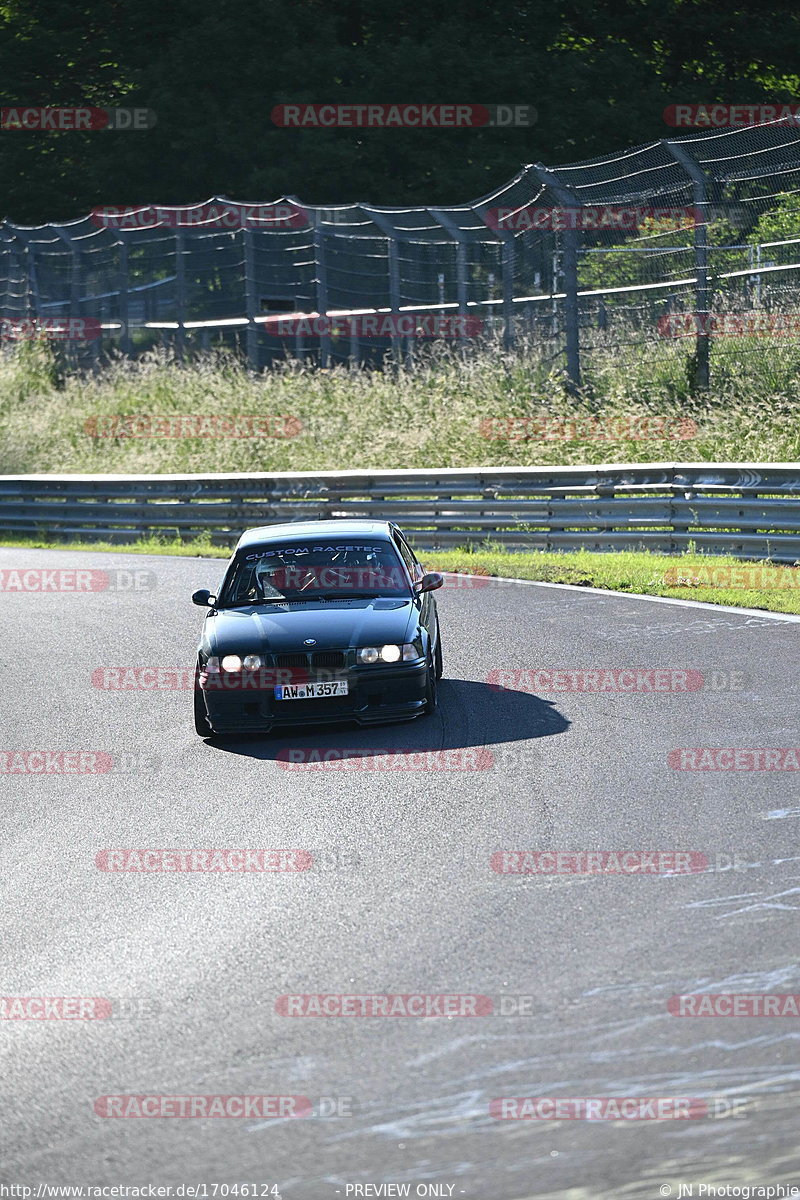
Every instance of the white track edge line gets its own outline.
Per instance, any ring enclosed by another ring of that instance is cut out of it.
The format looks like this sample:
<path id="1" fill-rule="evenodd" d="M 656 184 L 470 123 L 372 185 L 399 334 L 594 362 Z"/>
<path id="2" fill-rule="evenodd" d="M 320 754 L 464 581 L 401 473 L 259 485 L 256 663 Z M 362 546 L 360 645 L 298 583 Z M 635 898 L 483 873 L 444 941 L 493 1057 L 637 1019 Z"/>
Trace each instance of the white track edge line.
<path id="1" fill-rule="evenodd" d="M 612 598 L 619 597 L 626 599 L 643 600 L 657 603 L 718 612 L 730 612 L 741 615 L 761 617 L 793 623 L 800 622 L 800 615 L 745 608 L 676 598 L 654 596 L 611 589 L 596 588 L 542 581 L 520 579 L 505 577 L 468 575 L 466 577 L 480 579 L 488 583 L 493 580 L 499 582 L 557 589 Z M 464 576 L 457 572 L 441 572 L 442 574 Z"/>

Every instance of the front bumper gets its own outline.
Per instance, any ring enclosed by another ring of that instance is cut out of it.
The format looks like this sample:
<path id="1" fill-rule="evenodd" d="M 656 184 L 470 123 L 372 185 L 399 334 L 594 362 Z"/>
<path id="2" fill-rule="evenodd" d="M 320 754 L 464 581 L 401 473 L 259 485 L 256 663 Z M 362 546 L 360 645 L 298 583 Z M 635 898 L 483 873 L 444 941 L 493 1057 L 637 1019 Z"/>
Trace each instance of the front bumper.
<path id="1" fill-rule="evenodd" d="M 273 686 L 256 690 L 240 689 L 227 691 L 202 690 L 209 723 L 215 733 L 268 731 L 274 728 L 323 725 L 353 721 L 366 725 L 408 719 L 422 714 L 425 710 L 428 668 L 425 662 L 394 667 L 366 667 L 337 673 L 336 678 L 348 681 L 349 689 L 347 696 L 281 701 L 275 699 Z M 316 682 L 315 677 L 310 675 L 307 682 Z M 319 682 L 331 681 L 328 675 Z"/>

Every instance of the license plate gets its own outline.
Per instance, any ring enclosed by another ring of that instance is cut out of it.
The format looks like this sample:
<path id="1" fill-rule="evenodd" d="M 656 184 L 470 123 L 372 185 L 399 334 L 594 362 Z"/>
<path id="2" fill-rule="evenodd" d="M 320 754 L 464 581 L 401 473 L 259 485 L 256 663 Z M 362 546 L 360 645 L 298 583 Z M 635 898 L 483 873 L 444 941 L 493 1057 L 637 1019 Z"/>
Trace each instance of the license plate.
<path id="1" fill-rule="evenodd" d="M 279 685 L 274 688 L 275 700 L 299 700 L 315 698 L 326 698 L 336 696 L 344 696 L 348 694 L 348 681 L 343 681 L 329 682 Z"/>

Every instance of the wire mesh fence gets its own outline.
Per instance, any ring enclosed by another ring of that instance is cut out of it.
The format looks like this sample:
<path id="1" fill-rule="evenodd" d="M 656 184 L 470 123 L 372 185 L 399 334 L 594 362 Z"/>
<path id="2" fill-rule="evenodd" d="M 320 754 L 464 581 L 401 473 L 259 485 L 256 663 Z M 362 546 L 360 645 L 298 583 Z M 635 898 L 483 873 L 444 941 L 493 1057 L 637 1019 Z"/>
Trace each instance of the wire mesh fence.
<path id="1" fill-rule="evenodd" d="M 680 375 L 703 387 L 714 376 L 756 361 L 765 373 L 795 358 L 800 325 L 800 132 L 793 117 L 763 124 L 664 140 L 589 161 L 553 167 L 529 164 L 504 186 L 475 202 L 446 208 L 385 208 L 362 203 L 323 208 L 289 197 L 273 203 L 243 204 L 218 197 L 198 205 L 100 208 L 74 222 L 36 226 L 0 225 L 0 334 L 5 344 L 36 336 L 51 337 L 72 365 L 98 364 L 113 350 L 133 356 L 162 343 L 181 356 L 219 344 L 237 348 L 257 370 L 288 358 L 327 367 L 340 362 L 380 366 L 388 359 L 413 362 L 421 346 L 447 341 L 465 351 L 488 344 L 537 354 L 577 385 L 612 362 L 662 380 Z"/>

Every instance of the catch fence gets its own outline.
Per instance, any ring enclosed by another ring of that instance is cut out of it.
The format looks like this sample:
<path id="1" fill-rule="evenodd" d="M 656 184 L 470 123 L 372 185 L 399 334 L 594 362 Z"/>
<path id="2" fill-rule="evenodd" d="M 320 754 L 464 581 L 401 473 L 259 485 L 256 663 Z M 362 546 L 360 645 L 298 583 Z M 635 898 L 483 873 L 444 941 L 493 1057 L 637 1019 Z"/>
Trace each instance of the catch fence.
<path id="1" fill-rule="evenodd" d="M 800 130 L 790 117 L 746 128 L 710 131 L 656 142 L 581 163 L 558 166 L 527 165 L 507 184 L 477 201 L 456 206 L 391 208 L 362 203 L 323 208 L 293 198 L 248 205 L 218 197 L 182 208 L 152 205 L 97 209 L 77 221 L 33 227 L 3 222 L 0 228 L 0 335 L 11 343 L 38 331 L 52 337 L 72 364 L 101 363 L 112 348 L 133 356 L 162 343 L 182 357 L 218 344 L 238 348 L 256 370 L 289 358 L 325 367 L 338 363 L 381 365 L 389 358 L 413 362 L 421 346 L 448 341 L 463 351 L 488 344 L 508 352 L 531 351 L 565 372 L 575 386 L 611 362 L 650 367 L 655 378 L 687 370 L 702 387 L 713 371 L 732 372 L 746 355 L 764 361 L 797 354 L 800 325 Z"/>

